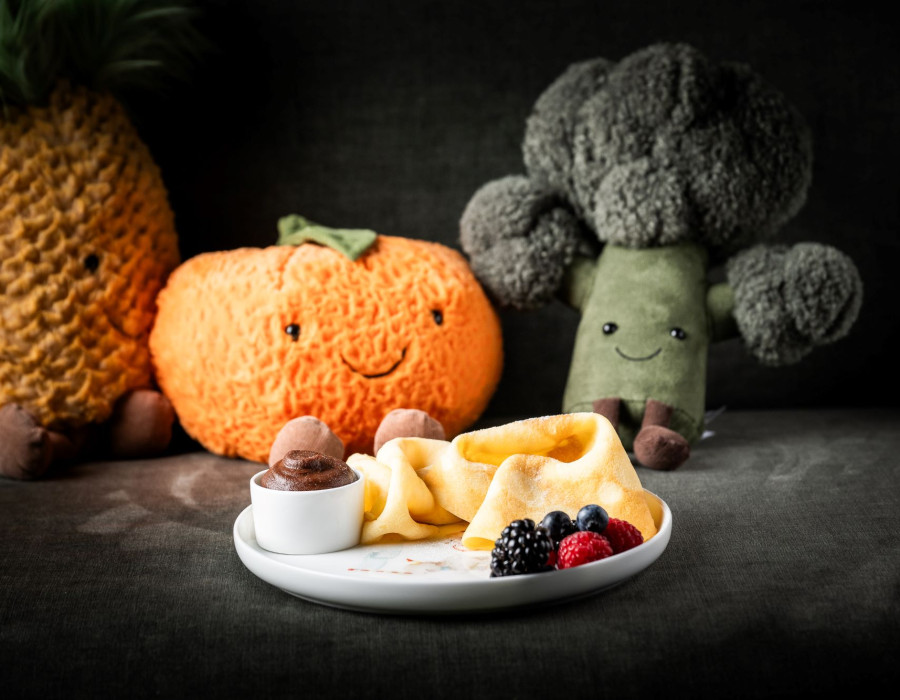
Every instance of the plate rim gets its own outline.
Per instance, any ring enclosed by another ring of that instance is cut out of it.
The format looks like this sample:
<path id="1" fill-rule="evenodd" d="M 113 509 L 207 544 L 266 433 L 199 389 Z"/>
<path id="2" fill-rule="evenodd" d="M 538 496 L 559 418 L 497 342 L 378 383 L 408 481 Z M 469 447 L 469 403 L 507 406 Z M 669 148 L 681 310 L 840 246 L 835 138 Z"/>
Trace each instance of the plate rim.
<path id="1" fill-rule="evenodd" d="M 660 506 L 660 519 L 656 535 L 638 547 L 606 559 L 563 570 L 505 577 L 428 581 L 428 574 L 410 579 L 402 578 L 358 578 L 344 574 L 305 568 L 296 564 L 297 560 L 328 555 L 276 555 L 245 539 L 240 531 L 242 522 L 252 514 L 252 505 L 248 505 L 239 513 L 232 528 L 235 548 L 242 562 L 249 571 L 262 580 L 297 598 L 332 607 L 365 612 L 401 614 L 487 612 L 527 606 L 543 602 L 563 601 L 598 593 L 624 582 L 652 565 L 667 548 L 672 529 L 672 515 L 668 503 L 645 488 L 644 492 L 658 501 Z M 354 600 L 338 593 L 329 596 L 315 595 L 306 590 L 298 592 L 301 587 L 282 585 L 286 580 L 299 577 L 342 588 L 363 586 L 368 593 L 377 593 L 364 600 Z M 498 598 L 497 593 L 526 590 L 530 585 L 533 589 L 530 595 L 518 596 L 510 602 L 481 603 L 476 599 L 463 604 L 474 593 L 489 591 L 491 600 Z M 388 600 L 414 591 L 420 593 L 427 590 L 425 594 L 401 604 Z M 552 581 L 561 590 L 559 595 L 546 594 L 545 590 Z M 610 568 L 627 571 L 624 575 L 608 577 Z M 439 601 L 449 594 L 451 606 L 443 608 Z M 282 561 L 288 556 L 293 562 Z M 595 585 L 590 585 L 594 579 L 599 579 Z M 265 575 L 257 569 L 265 569 Z"/>

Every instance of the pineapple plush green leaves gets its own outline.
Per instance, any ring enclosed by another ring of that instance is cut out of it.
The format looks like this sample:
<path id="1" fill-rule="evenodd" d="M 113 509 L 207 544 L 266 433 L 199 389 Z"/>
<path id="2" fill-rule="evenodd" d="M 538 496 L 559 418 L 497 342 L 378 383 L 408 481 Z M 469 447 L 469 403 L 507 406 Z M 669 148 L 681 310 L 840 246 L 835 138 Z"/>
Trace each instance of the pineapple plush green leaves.
<path id="1" fill-rule="evenodd" d="M 156 88 L 163 77 L 180 77 L 203 48 L 203 41 L 193 25 L 195 10 L 186 3 L 173 0 L 0 0 L 0 102 L 6 107 L 14 105 L 41 104 L 61 79 L 96 90 L 115 92 L 133 86 Z"/>

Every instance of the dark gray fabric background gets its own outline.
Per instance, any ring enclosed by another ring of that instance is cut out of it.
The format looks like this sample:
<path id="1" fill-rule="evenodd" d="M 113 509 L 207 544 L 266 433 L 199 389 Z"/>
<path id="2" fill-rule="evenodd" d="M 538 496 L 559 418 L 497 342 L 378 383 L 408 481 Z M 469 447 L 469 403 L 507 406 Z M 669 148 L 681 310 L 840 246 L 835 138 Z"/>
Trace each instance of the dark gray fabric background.
<path id="1" fill-rule="evenodd" d="M 469 198 L 485 181 L 523 170 L 520 149 L 525 120 L 538 94 L 570 63 L 596 56 L 618 59 L 655 41 L 685 41 L 715 59 L 746 62 L 786 93 L 808 119 L 814 134 L 816 153 L 813 183 L 807 205 L 784 231 L 784 242 L 815 240 L 835 245 L 855 259 L 865 283 L 865 306 L 851 337 L 814 353 L 798 366 L 782 369 L 760 368 L 736 340 L 714 347 L 710 361 L 708 403 L 711 408 L 896 405 L 900 373 L 893 370 L 900 336 L 894 305 L 900 297 L 897 178 L 900 89 L 896 25 L 872 2 L 778 0 L 720 1 L 474 0 L 333 0 L 327 3 L 302 0 L 202 0 L 203 27 L 213 46 L 188 86 L 173 86 L 166 100 L 134 99 L 134 113 L 170 188 L 185 258 L 203 251 L 273 243 L 277 218 L 292 211 L 329 225 L 372 228 L 382 233 L 439 241 L 458 248 L 458 220 Z M 578 317 L 559 304 L 535 313 L 502 312 L 507 347 L 505 372 L 488 415 L 539 415 L 558 412 Z"/>

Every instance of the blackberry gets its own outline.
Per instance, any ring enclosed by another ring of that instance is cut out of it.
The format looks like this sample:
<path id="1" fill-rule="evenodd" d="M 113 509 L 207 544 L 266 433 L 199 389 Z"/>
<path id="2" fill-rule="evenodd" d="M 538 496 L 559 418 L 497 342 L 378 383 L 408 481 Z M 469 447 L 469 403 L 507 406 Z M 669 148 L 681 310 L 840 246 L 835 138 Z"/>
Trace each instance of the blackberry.
<path id="1" fill-rule="evenodd" d="M 552 569 L 548 564 L 549 555 L 554 551 L 554 544 L 548 531 L 542 527 L 536 527 L 533 520 L 527 518 L 513 521 L 502 531 L 500 538 L 496 540 L 491 559 L 491 577 L 496 577 L 539 572 Z"/>

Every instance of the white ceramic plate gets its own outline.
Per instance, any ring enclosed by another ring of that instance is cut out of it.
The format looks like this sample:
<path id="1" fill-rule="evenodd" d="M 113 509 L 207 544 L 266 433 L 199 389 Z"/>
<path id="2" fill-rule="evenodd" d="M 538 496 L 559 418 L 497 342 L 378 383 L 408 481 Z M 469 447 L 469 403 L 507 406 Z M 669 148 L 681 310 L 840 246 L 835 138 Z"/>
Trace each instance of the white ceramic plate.
<path id="1" fill-rule="evenodd" d="M 248 569 L 263 580 L 290 594 L 321 604 L 360 611 L 384 613 L 442 613 L 483 612 L 557 602 L 602 591 L 625 581 L 651 565 L 664 551 L 671 536 L 672 516 L 667 504 L 645 489 L 646 498 L 658 527 L 658 533 L 640 546 L 609 558 L 569 569 L 535 574 L 493 578 L 489 576 L 490 553 L 469 551 L 460 544 L 461 532 L 445 539 L 364 545 L 338 552 L 314 555 L 280 555 L 261 549 L 256 540 L 250 505 L 235 520 L 233 534 L 237 553 Z"/>

